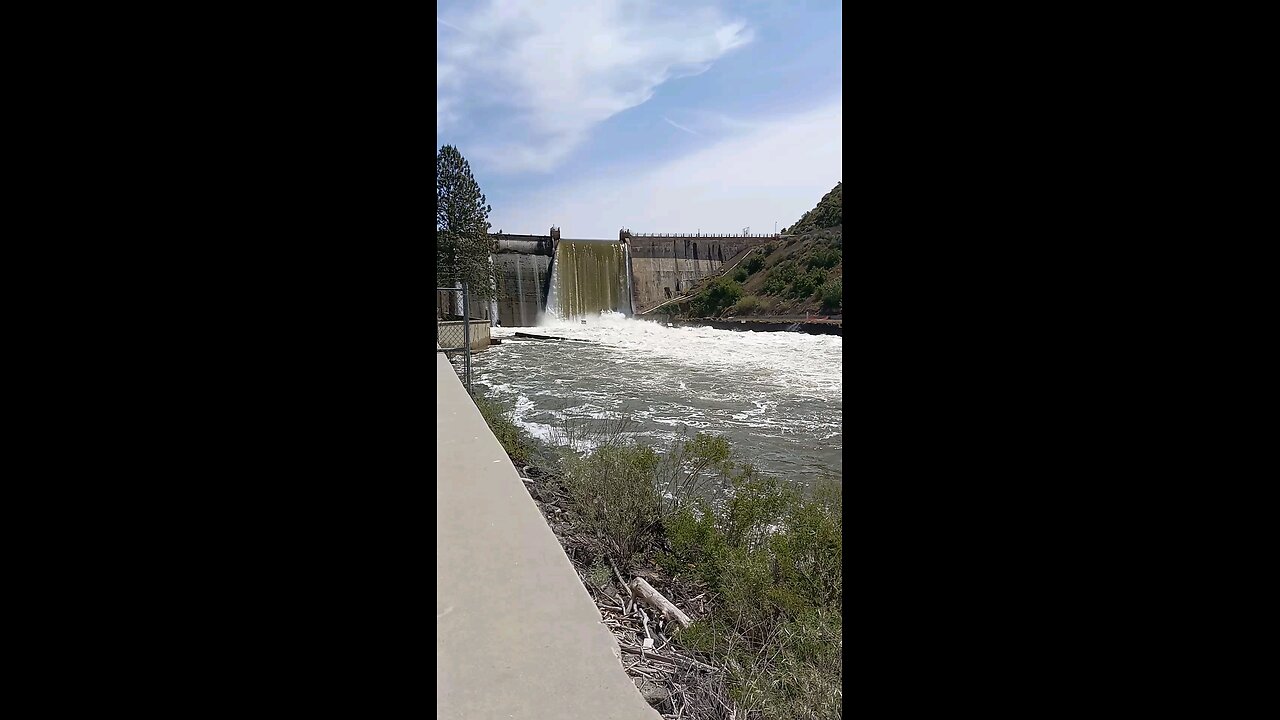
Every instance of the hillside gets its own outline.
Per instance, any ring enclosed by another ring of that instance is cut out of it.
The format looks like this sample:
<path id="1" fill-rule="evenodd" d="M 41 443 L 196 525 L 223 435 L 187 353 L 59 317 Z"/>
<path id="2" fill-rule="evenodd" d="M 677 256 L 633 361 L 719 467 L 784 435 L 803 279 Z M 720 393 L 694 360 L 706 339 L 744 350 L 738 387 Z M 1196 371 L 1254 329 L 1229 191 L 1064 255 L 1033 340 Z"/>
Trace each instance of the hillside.
<path id="1" fill-rule="evenodd" d="M 838 182 L 835 187 L 822 198 L 814 209 L 805 213 L 797 223 L 788 230 L 784 229 L 783 234 L 799 235 L 816 230 L 842 226 L 842 183 Z"/>
<path id="2" fill-rule="evenodd" d="M 682 304 L 677 314 L 692 317 L 799 317 L 807 315 L 838 316 L 842 311 L 842 185 L 838 184 L 819 201 L 815 208 L 805 213 L 780 239 L 755 250 L 730 274 L 707 282 L 689 302 Z"/>

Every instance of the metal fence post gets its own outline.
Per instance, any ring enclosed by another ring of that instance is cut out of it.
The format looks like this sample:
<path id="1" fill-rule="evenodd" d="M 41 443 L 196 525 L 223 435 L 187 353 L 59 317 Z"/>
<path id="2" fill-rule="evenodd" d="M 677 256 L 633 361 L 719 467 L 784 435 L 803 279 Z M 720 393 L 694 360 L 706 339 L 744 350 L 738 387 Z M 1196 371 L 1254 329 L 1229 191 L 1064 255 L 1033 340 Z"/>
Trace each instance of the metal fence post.
<path id="1" fill-rule="evenodd" d="M 462 298 L 463 318 L 465 371 L 467 390 L 470 395 L 472 391 L 471 372 L 471 350 L 470 321 L 468 295 L 469 283 L 466 281 L 462 281 Z"/>

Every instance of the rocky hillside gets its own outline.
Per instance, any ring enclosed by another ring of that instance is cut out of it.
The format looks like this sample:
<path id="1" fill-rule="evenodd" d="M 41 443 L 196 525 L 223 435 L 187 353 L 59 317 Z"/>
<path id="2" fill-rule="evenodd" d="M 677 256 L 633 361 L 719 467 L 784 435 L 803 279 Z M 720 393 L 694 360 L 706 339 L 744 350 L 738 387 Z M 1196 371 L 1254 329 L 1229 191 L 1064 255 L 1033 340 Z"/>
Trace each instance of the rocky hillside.
<path id="1" fill-rule="evenodd" d="M 842 311 L 842 189 L 839 182 L 814 208 L 807 212 L 778 240 L 753 251 L 734 271 L 706 283 L 688 303 L 682 306 L 680 314 L 692 317 L 801 317 L 806 315 L 839 316 Z"/>

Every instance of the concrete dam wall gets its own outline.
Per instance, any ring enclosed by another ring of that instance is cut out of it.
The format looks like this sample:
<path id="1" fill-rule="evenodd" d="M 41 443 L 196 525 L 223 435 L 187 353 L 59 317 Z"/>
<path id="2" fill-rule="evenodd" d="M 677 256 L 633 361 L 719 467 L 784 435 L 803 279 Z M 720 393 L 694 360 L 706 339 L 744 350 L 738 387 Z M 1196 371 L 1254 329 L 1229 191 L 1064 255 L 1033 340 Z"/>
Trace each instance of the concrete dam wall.
<path id="1" fill-rule="evenodd" d="M 635 311 L 640 312 L 684 292 L 696 281 L 713 273 L 747 249 L 773 240 L 775 236 L 630 236 L 627 241 L 630 247 Z"/>
<path id="2" fill-rule="evenodd" d="M 574 318 L 610 311 L 633 315 L 687 291 L 694 282 L 712 274 L 750 248 L 775 240 L 777 235 L 634 235 L 627 230 L 620 231 L 618 240 L 561 239 L 559 228 L 552 227 L 548 235 L 520 235 L 492 234 L 494 245 L 492 258 L 498 285 L 497 316 L 503 327 L 535 326 L 542 311 L 564 318 Z"/>
<path id="3" fill-rule="evenodd" d="M 506 327 L 535 326 L 540 312 L 544 309 L 549 285 L 553 246 L 553 236 L 511 235 L 493 235 L 495 243 L 492 257 L 497 285 L 497 316 L 501 325 Z"/>

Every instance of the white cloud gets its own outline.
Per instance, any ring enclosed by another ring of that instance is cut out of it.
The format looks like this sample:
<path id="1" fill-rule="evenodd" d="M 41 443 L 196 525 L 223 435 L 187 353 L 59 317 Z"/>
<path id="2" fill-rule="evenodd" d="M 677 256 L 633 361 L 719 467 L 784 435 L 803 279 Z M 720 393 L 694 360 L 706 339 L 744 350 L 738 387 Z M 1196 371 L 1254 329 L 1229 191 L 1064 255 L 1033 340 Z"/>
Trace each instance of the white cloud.
<path id="1" fill-rule="evenodd" d="M 729 51 L 750 42 L 753 34 L 743 23 L 730 21 L 710 6 L 641 4 L 622 0 L 597 0 L 591 3 L 566 0 L 494 0 L 484 3 L 466 4 L 437 18 L 439 23 L 458 32 L 440 33 L 437 60 L 437 101 L 453 111 L 436 113 L 442 135 L 459 126 L 470 110 L 501 126 L 502 142 L 469 141 L 469 153 L 498 172 L 551 171 L 586 139 L 592 128 L 616 114 L 647 101 L 659 86 L 671 79 L 700 73 Z"/>
<path id="2" fill-rule="evenodd" d="M 687 133 L 695 135 L 699 135 L 701 134 L 676 122 L 665 116 L 663 116 L 663 120 L 674 127 Z"/>
<path id="3" fill-rule="evenodd" d="M 748 225 L 753 233 L 772 232 L 776 220 L 778 229 L 793 224 L 842 178 L 842 99 L 838 97 L 817 108 L 788 117 L 750 123 L 751 129 L 687 156 L 644 172 L 585 178 L 529 192 L 493 206 L 492 226 L 513 233 L 542 233 L 551 225 L 561 226 L 564 237 L 615 239 L 619 228 L 626 227 L 635 232 L 740 232 Z"/>

